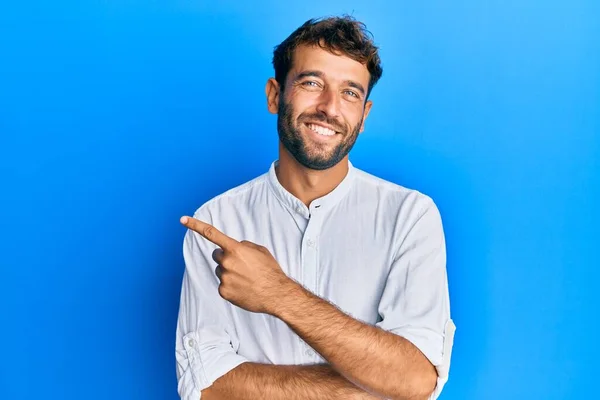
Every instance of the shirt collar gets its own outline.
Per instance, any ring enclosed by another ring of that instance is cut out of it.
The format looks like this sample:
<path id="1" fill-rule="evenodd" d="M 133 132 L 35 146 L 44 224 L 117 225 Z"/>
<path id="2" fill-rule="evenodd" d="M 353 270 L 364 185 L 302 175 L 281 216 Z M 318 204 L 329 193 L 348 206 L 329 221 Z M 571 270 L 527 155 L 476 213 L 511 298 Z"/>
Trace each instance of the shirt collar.
<path id="1" fill-rule="evenodd" d="M 355 168 L 348 159 L 348 172 L 342 181 L 332 191 L 325 195 L 312 201 L 309 208 L 301 201 L 284 188 L 279 181 L 276 174 L 275 169 L 279 162 L 277 159 L 271 165 L 268 174 L 269 183 L 278 199 L 294 214 L 299 214 L 307 218 L 316 210 L 324 211 L 328 211 L 338 204 L 341 199 L 347 194 L 354 182 L 355 176 Z"/>

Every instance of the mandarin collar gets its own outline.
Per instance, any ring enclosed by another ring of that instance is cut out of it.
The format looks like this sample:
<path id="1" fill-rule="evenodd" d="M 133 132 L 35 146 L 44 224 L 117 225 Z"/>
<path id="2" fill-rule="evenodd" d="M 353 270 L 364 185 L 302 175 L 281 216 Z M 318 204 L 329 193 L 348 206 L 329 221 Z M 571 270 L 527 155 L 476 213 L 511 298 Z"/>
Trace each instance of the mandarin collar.
<path id="1" fill-rule="evenodd" d="M 334 208 L 349 191 L 355 179 L 355 168 L 348 159 L 348 172 L 342 181 L 329 193 L 312 201 L 309 208 L 300 200 L 284 188 L 279 181 L 276 174 L 275 169 L 279 163 L 279 159 L 271 163 L 268 174 L 269 184 L 282 204 L 288 208 L 292 213 L 301 215 L 307 219 L 317 210 L 326 212 Z"/>

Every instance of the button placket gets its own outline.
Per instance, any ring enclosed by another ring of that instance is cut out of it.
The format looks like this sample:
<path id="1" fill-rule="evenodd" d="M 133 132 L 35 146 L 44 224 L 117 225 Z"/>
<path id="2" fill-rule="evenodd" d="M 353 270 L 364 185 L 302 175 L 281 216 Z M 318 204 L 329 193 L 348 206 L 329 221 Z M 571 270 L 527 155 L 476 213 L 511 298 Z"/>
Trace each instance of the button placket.
<path id="1" fill-rule="evenodd" d="M 317 279 L 318 255 L 317 242 L 318 235 L 320 231 L 321 223 L 320 218 L 313 216 L 309 221 L 306 229 L 304 235 L 302 251 L 303 267 L 303 283 L 307 289 L 316 294 L 318 294 L 316 285 Z"/>
<path id="2" fill-rule="evenodd" d="M 317 242 L 321 227 L 321 218 L 311 210 L 311 214 L 307 222 L 304 232 L 301 245 L 301 249 L 302 269 L 301 273 L 303 286 L 310 291 L 317 294 L 317 279 L 318 257 L 318 247 Z M 308 357 L 311 361 L 314 357 L 314 351 L 299 337 L 301 349 L 303 348 L 304 357 Z"/>

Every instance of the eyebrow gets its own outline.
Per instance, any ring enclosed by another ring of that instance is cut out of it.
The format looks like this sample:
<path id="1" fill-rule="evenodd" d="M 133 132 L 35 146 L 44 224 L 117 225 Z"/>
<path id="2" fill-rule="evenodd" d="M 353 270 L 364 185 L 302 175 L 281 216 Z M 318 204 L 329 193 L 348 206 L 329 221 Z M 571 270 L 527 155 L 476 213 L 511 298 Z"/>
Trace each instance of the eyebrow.
<path id="1" fill-rule="evenodd" d="M 298 81 L 304 78 L 309 77 L 317 77 L 324 80 L 324 75 L 321 71 L 315 70 L 308 70 L 302 72 L 298 74 L 295 80 Z M 365 94 L 365 90 L 363 86 L 359 83 L 351 80 L 345 80 L 343 83 L 346 85 L 356 89 L 362 93 L 363 97 Z"/>

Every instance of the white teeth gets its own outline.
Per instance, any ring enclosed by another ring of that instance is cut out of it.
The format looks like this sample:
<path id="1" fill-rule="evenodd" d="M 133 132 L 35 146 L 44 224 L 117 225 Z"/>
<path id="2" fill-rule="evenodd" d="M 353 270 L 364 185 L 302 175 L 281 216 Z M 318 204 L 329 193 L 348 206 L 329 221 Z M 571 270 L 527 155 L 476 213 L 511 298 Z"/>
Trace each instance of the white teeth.
<path id="1" fill-rule="evenodd" d="M 331 136 L 335 134 L 335 131 L 332 130 L 318 125 L 312 124 L 308 124 L 307 126 L 312 130 L 316 132 L 321 135 L 327 136 Z"/>

